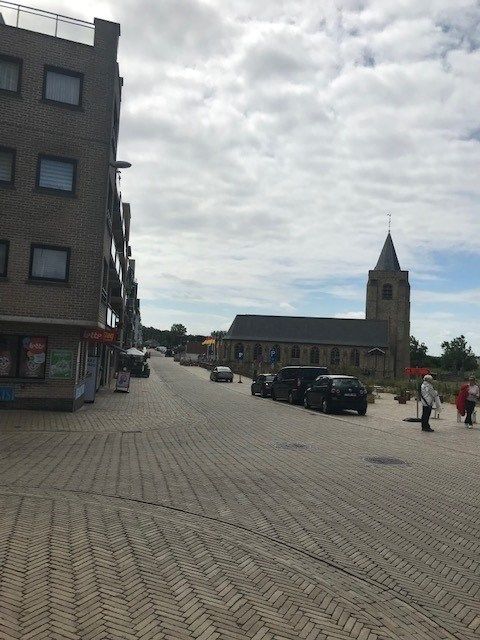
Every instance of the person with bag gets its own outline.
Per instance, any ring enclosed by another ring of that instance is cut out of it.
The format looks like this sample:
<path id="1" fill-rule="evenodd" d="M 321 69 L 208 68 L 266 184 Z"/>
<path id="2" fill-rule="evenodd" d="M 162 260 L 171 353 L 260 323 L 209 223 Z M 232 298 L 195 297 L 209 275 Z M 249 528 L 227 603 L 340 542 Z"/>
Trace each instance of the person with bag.
<path id="1" fill-rule="evenodd" d="M 466 414 L 465 423 L 466 428 L 472 429 L 473 425 L 472 416 L 473 412 L 475 411 L 476 403 L 479 399 L 480 395 L 480 389 L 476 382 L 475 376 L 470 376 L 468 385 L 467 390 L 467 396 L 465 402 L 465 410 Z"/>
<path id="2" fill-rule="evenodd" d="M 420 393 L 422 405 L 422 416 L 421 421 L 422 431 L 427 432 L 434 432 L 434 430 L 430 427 L 429 422 L 430 417 L 433 407 L 440 407 L 440 401 L 439 396 L 433 385 L 433 377 L 428 374 L 423 377 L 423 382 L 420 389 Z"/>

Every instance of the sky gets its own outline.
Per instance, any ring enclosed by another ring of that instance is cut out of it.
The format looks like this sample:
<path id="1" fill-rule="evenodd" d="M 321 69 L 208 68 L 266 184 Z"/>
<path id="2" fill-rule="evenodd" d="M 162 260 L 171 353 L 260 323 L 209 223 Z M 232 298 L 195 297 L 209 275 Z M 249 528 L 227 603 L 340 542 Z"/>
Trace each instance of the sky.
<path id="1" fill-rule="evenodd" d="M 132 204 L 132 248 L 137 261 L 143 324 L 166 328 L 181 321 L 192 334 L 228 328 L 237 313 L 364 317 L 366 277 L 376 262 L 387 233 L 387 212 L 392 216 L 392 234 L 402 269 L 409 269 L 412 288 L 411 333 L 428 345 L 430 354 L 439 354 L 441 342 L 463 333 L 480 354 L 480 224 L 478 216 L 480 149 L 480 7 L 475 0 L 182 0 L 29 0 L 29 5 L 89 20 L 98 17 L 121 22 L 119 60 L 124 86 L 118 157 L 133 163 L 122 175 L 122 198 Z"/>

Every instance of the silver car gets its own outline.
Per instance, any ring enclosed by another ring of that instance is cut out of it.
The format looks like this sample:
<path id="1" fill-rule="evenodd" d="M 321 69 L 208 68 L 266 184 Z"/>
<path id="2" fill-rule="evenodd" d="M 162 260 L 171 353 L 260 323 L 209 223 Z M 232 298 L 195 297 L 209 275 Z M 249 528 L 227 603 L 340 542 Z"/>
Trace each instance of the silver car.
<path id="1" fill-rule="evenodd" d="M 229 367 L 223 366 L 216 366 L 210 373 L 210 381 L 221 382 L 219 381 L 233 382 L 233 373 Z"/>

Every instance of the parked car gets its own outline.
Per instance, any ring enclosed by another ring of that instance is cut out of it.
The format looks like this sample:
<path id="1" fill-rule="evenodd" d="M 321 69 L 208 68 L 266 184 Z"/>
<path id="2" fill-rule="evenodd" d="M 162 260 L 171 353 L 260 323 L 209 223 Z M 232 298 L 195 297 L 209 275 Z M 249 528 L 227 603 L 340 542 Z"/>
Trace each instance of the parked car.
<path id="1" fill-rule="evenodd" d="M 166 349 L 165 353 L 165 357 L 173 357 L 173 353 L 171 349 Z"/>
<path id="2" fill-rule="evenodd" d="M 229 367 L 223 366 L 217 366 L 213 368 L 210 374 L 210 381 L 221 382 L 219 381 L 233 382 L 233 373 Z"/>
<path id="3" fill-rule="evenodd" d="M 357 411 L 359 415 L 365 415 L 367 411 L 367 390 L 357 377 L 338 375 L 324 375 L 316 378 L 308 387 L 305 392 L 304 399 L 304 407 L 313 409 L 318 408 L 325 413 L 330 413 L 339 410 L 344 410 L 349 409 Z"/>
<path id="4" fill-rule="evenodd" d="M 252 395 L 260 394 L 264 398 L 265 398 L 271 395 L 271 385 L 274 379 L 274 374 L 259 374 L 256 378 L 251 385 L 251 391 Z"/>
<path id="5" fill-rule="evenodd" d="M 286 400 L 291 404 L 302 403 L 305 391 L 312 381 L 320 375 L 325 375 L 329 373 L 327 367 L 311 366 L 289 366 L 281 369 L 276 375 L 271 386 L 271 396 L 273 400 Z"/>

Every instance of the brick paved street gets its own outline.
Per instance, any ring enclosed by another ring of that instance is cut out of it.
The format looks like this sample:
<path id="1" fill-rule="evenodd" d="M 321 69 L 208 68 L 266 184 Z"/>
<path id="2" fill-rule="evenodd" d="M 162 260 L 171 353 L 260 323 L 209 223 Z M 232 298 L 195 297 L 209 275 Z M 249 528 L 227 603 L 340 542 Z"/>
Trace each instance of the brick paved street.
<path id="1" fill-rule="evenodd" d="M 330 416 L 250 396 L 243 386 L 210 383 L 203 372 L 184 368 L 168 359 L 152 356 L 152 378 L 134 381 L 130 395 L 107 393 L 93 405 L 75 414 L 0 412 L 0 639 L 9 639 L 222 639 L 245 638 L 264 639 L 471 639 L 480 637 L 480 518 L 479 429 L 468 431 L 448 418 L 435 423 L 436 434 L 422 434 L 416 424 L 404 423 L 380 401 L 365 418 L 352 415 Z M 397 457 L 406 464 L 378 465 L 364 460 L 373 456 Z"/>

